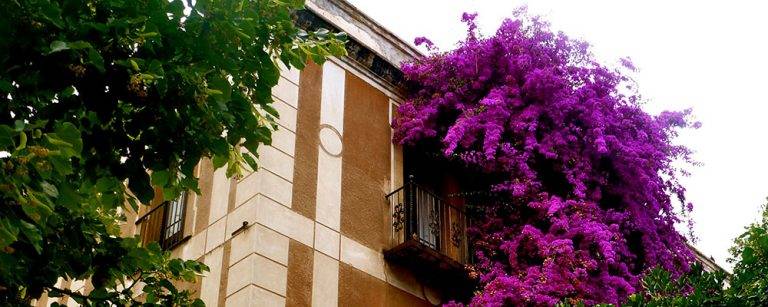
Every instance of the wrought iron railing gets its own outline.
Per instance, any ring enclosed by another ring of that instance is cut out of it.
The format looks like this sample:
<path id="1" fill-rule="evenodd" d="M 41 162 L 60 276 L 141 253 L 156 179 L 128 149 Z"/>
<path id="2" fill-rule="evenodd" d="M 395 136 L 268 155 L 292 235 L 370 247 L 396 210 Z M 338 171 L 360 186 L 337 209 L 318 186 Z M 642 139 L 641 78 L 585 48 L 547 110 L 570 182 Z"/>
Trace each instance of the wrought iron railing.
<path id="1" fill-rule="evenodd" d="M 171 249 L 180 243 L 184 240 L 183 234 L 186 211 L 186 196 L 183 192 L 180 197 L 172 201 L 165 202 L 157 206 L 139 218 L 135 224 L 139 226 L 142 245 L 146 245 L 152 242 L 157 242 L 164 249 Z"/>
<path id="2" fill-rule="evenodd" d="M 469 222 L 464 209 L 446 202 L 433 192 L 415 183 L 411 176 L 406 184 L 386 196 L 389 204 L 392 220 L 391 235 L 393 247 L 412 240 L 432 249 L 462 264 L 468 264 L 471 260 L 468 246 L 466 230 Z"/>

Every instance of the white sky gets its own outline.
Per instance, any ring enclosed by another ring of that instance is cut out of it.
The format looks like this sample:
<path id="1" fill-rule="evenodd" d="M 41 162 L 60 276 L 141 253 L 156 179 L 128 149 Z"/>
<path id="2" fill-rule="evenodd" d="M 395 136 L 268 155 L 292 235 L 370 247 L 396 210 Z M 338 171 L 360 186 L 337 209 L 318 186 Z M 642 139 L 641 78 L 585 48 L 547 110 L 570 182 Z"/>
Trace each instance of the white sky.
<path id="1" fill-rule="evenodd" d="M 692 176 L 685 180 L 694 209 L 695 231 L 699 239 L 698 248 L 727 268 L 728 249 L 734 238 L 743 232 L 744 227 L 757 219 L 760 207 L 768 193 L 768 107 L 765 90 L 768 86 L 768 17 L 768 3 L 761 1 L 694 1 L 538 0 L 534 1 L 508 0 L 347 0 L 410 44 L 416 36 L 427 36 L 442 50 L 449 50 L 466 32 L 459 18 L 463 12 L 477 12 L 480 31 L 485 34 L 493 34 L 503 19 L 510 16 L 514 8 L 527 3 L 530 13 L 544 15 L 556 29 L 590 42 L 596 55 L 608 63 L 614 63 L 618 58 L 629 56 L 640 70 L 636 77 L 642 94 L 650 101 L 643 107 L 654 115 L 663 109 L 679 110 L 692 107 L 696 118 L 704 124 L 701 129 L 686 133 L 678 140 L 696 151 L 695 158 L 705 165 L 692 169 Z"/>

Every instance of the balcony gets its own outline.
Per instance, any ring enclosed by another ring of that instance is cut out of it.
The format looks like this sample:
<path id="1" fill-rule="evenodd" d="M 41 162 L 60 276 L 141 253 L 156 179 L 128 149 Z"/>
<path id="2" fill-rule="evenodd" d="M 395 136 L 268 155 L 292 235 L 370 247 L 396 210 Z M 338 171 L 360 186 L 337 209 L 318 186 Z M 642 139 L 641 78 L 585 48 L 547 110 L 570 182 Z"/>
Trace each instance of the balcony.
<path id="1" fill-rule="evenodd" d="M 391 231 L 391 248 L 384 251 L 384 256 L 387 261 L 407 268 L 423 281 L 446 290 L 450 299 L 462 299 L 469 296 L 473 288 L 473 283 L 467 273 L 466 267 L 471 261 L 466 231 L 469 222 L 463 208 L 445 201 L 436 194 L 414 182 L 412 176 L 406 184 L 386 196 L 388 201 L 392 218 Z"/>
<path id="2" fill-rule="evenodd" d="M 189 238 L 184 236 L 184 225 L 186 209 L 186 195 L 182 193 L 180 197 L 174 200 L 161 203 L 150 210 L 139 218 L 135 223 L 138 226 L 141 239 L 144 246 L 152 242 L 157 242 L 164 250 L 169 250 L 185 241 Z"/>

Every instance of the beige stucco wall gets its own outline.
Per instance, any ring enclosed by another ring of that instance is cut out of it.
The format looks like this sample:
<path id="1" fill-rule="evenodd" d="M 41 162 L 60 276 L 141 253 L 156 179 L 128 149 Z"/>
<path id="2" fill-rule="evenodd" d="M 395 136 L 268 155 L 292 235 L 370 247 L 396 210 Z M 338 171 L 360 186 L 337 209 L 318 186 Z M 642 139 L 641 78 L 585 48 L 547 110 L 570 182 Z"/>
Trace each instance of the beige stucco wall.
<path id="1" fill-rule="evenodd" d="M 274 92 L 275 103 L 281 106 L 280 132 L 275 133 L 273 146 L 264 147 L 260 154 L 260 169 L 237 181 L 227 180 L 216 173 L 212 174 L 210 198 L 228 202 L 226 215 L 209 212 L 208 226 L 199 229 L 189 241 L 174 250 L 179 256 L 202 260 L 212 268 L 200 284 L 200 296 L 210 306 L 347 306 L 375 298 L 374 305 L 387 306 L 428 304 L 424 297 L 431 293 L 406 271 L 391 267 L 384 261 L 382 251 L 388 247 L 389 212 L 383 196 L 393 188 L 398 159 L 390 140 L 390 112 L 397 97 L 377 87 L 347 64 L 334 60 L 321 66 L 311 65 L 300 73 L 286 72 Z M 250 227 L 232 236 L 245 220 Z M 221 210 L 223 205 L 210 203 L 210 211 Z M 205 208 L 197 208 L 194 214 L 204 217 Z"/>

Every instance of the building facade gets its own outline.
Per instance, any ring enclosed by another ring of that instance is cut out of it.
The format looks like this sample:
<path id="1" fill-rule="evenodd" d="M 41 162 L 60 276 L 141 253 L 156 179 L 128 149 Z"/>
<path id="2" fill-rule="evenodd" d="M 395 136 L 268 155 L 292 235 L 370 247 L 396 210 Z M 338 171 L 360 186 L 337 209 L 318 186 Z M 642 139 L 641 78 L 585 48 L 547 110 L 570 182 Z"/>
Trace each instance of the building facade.
<path id="1" fill-rule="evenodd" d="M 259 169 L 240 178 L 227 178 L 224 169 L 214 170 L 210 161 L 202 161 L 196 169 L 202 194 L 189 193 L 175 201 L 163 203 L 161 196 L 135 214 L 130 214 L 122 230 L 128 236 L 139 234 L 145 243 L 158 241 L 176 257 L 199 260 L 211 268 L 197 283 L 181 285 L 192 290 L 209 306 L 425 306 L 437 304 L 450 298 L 453 290 L 440 286 L 440 272 L 461 269 L 458 244 L 448 251 L 447 234 L 426 227 L 426 223 L 405 221 L 408 216 L 434 217 L 438 209 L 435 198 L 425 194 L 420 197 L 429 202 L 429 207 L 409 208 L 403 201 L 415 194 L 415 189 L 406 187 L 402 149 L 391 142 L 391 120 L 405 86 L 398 65 L 421 54 L 342 0 L 309 0 L 306 10 L 298 13 L 296 22 L 305 29 L 325 28 L 346 32 L 350 39 L 347 57 L 331 59 L 322 65 L 310 65 L 301 71 L 284 69 L 278 85 L 273 89 L 274 105 L 280 115 L 271 146 L 262 146 L 259 155 Z M 59 285 L 76 291 L 90 291 L 88 281 L 61 281 Z M 36 303 L 42 307 L 54 302 L 77 305 L 71 298 L 44 298 Z M 456 213 L 440 213 L 446 222 L 453 221 L 454 231 L 463 233 L 464 224 L 456 224 Z M 407 241 L 425 243 L 406 245 Z"/>

